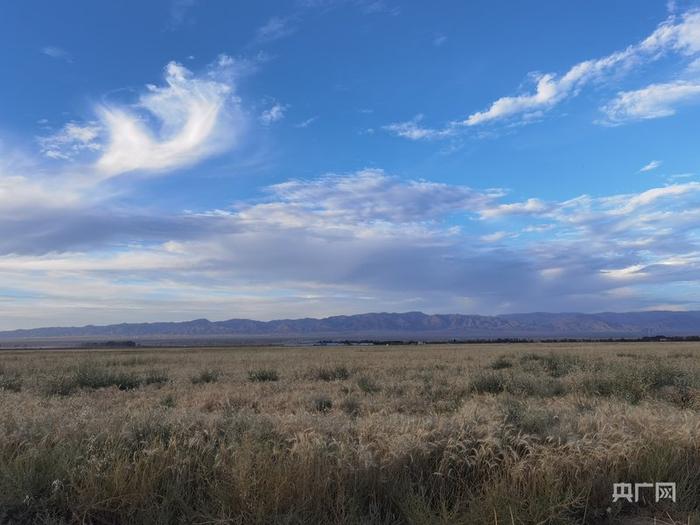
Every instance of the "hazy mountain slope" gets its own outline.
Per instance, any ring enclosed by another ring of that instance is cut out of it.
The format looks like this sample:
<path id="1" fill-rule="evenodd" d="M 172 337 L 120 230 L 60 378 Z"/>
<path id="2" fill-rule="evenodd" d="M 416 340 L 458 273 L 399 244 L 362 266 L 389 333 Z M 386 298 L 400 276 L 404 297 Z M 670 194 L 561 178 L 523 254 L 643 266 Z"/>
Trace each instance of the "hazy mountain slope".
<path id="1" fill-rule="evenodd" d="M 101 326 L 67 327 L 53 327 L 0 332 L 0 339 L 55 337 L 132 338 L 166 336 L 170 337 L 225 336 L 298 336 L 331 335 L 358 338 L 365 336 L 392 336 L 409 338 L 452 337 L 513 337 L 526 336 L 551 337 L 600 336 L 679 335 L 700 334 L 700 311 L 678 312 L 659 311 L 653 312 L 610 313 L 585 314 L 577 313 L 533 313 L 490 316 L 451 314 L 445 315 L 429 315 L 419 312 L 397 313 L 373 313 L 317 319 L 309 318 L 270 321 L 266 322 L 242 319 L 213 322 L 204 319 L 182 322 L 130 323 Z"/>

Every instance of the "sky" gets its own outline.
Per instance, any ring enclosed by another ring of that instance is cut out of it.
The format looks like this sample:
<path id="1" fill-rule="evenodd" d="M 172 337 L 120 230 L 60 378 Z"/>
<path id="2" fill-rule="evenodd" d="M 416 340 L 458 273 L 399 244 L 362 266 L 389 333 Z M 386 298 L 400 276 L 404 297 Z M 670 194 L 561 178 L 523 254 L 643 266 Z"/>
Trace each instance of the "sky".
<path id="1" fill-rule="evenodd" d="M 700 309 L 700 2 L 615 0 L 514 2 L 497 1 L 299 0 L 254 2 L 213 0 L 166 0 L 114 2 L 27 0 L 0 5 L 0 329 L 154 321 L 299 318 L 381 311 L 443 313 L 584 312 Z"/>

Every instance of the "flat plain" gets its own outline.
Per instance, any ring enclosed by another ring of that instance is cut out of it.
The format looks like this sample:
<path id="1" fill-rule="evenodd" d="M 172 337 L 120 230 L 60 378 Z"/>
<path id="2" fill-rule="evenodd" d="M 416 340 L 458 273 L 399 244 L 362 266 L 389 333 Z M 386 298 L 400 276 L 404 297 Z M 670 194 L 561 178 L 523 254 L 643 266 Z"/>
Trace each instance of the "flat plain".
<path id="1" fill-rule="evenodd" d="M 263 347 L 0 351 L 0 523 L 354 523 L 495 524 L 700 523 L 700 343 L 535 343 L 518 344 L 304 347 Z M 611 501 L 615 482 L 676 482 L 677 499 L 655 501 L 653 491 L 643 492 L 639 502 Z"/>

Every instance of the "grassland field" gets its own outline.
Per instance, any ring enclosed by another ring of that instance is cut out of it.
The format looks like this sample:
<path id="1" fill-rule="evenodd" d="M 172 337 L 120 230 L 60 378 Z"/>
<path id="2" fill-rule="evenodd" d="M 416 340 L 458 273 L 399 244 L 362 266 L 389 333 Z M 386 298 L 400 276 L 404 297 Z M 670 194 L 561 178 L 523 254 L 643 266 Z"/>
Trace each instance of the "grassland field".
<path id="1" fill-rule="evenodd" d="M 0 523 L 168 524 L 172 523 L 233 524 L 483 524 L 700 523 L 700 343 L 534 344 L 440 345 L 344 347 L 246 347 L 224 348 L 1 351 L 0 356 Z M 655 501 L 650 492 L 639 503 L 612 502 L 613 482 L 676 482 L 677 501 Z"/>

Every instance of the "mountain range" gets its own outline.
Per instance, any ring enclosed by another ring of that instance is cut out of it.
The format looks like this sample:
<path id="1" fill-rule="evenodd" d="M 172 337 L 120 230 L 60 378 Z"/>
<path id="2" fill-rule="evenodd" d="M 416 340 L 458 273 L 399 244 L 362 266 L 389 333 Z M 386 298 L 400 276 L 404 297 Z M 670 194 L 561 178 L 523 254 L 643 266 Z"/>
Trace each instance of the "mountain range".
<path id="1" fill-rule="evenodd" d="M 551 338 L 574 337 L 580 338 L 700 335 L 700 311 L 648 311 L 644 312 L 586 314 L 580 313 L 533 313 L 490 316 L 453 314 L 426 314 L 419 312 L 395 313 L 372 313 L 326 317 L 319 319 L 311 318 L 259 321 L 244 319 L 233 319 L 222 321 L 211 321 L 204 319 L 181 322 L 127 323 L 98 326 L 33 328 L 0 332 L 0 340 L 11 340 L 40 338 L 133 339 L 166 338 L 253 338 L 302 339 L 325 338 L 360 339 L 420 339 L 424 340 L 523 337 Z"/>

